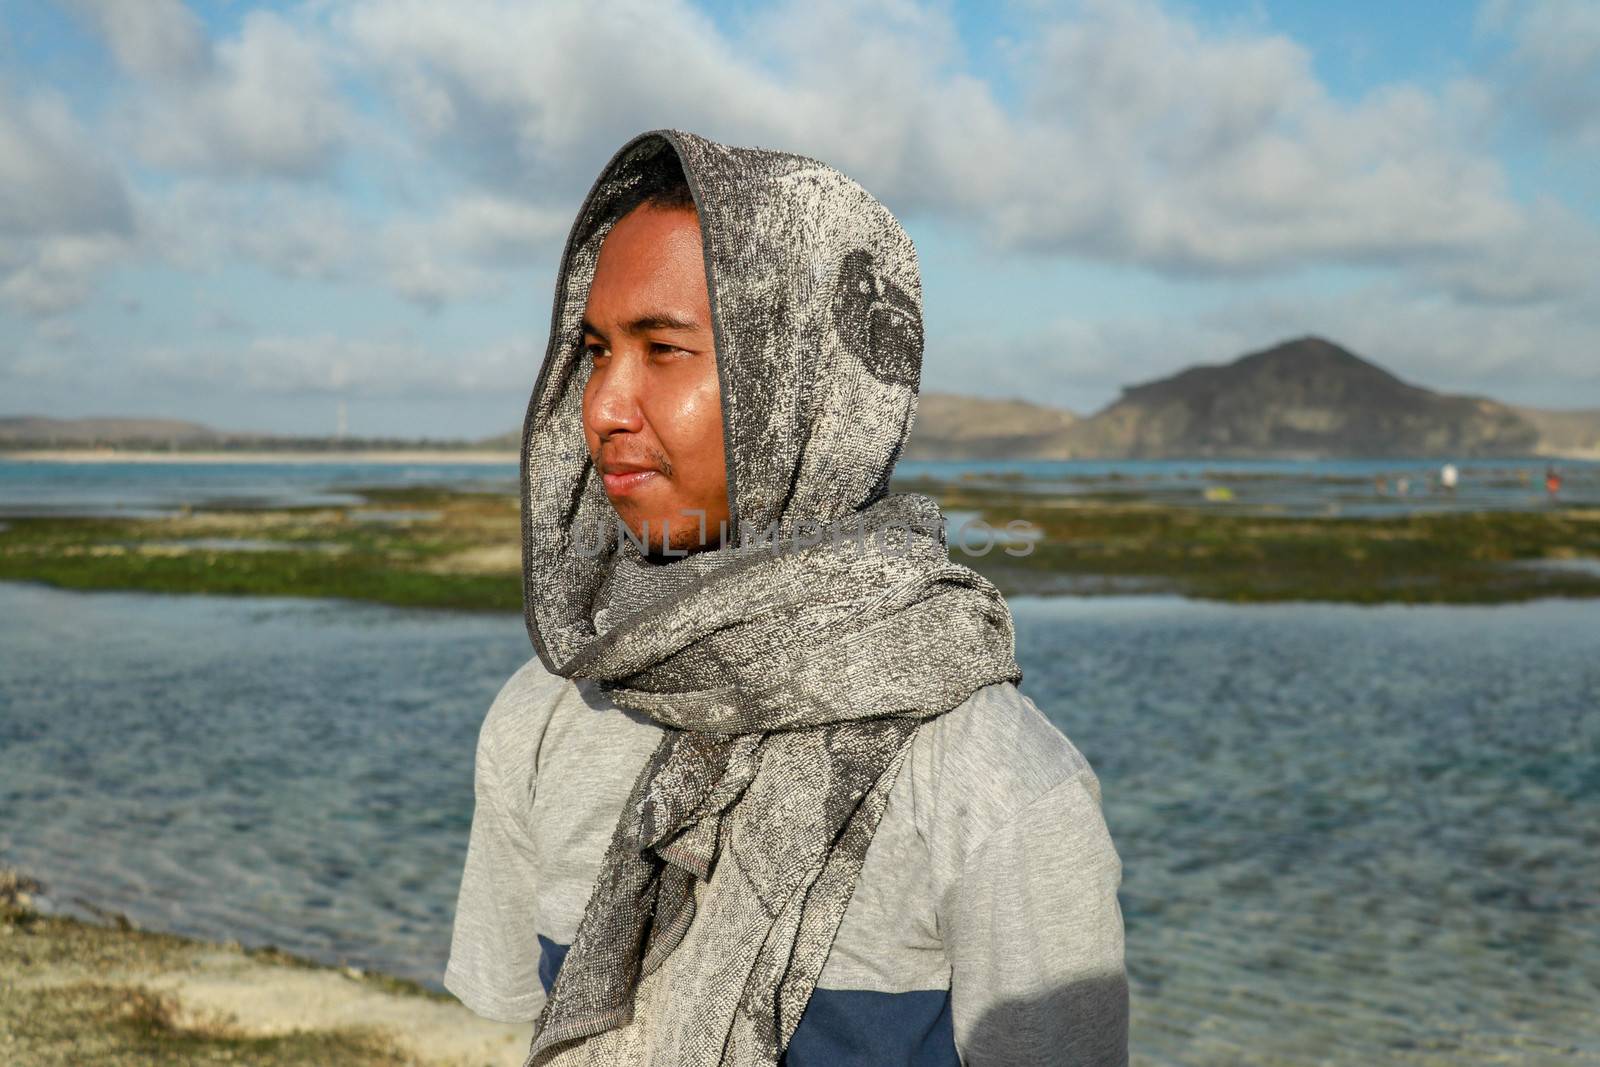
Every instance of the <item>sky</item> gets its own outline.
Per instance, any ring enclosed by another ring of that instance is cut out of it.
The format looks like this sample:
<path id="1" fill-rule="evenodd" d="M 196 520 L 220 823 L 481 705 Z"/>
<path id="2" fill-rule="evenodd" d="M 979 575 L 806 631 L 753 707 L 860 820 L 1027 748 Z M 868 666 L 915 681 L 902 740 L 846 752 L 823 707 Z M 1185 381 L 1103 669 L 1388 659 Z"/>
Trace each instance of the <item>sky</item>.
<path id="1" fill-rule="evenodd" d="M 922 267 L 926 332 L 923 389 L 1028 399 L 1092 413 L 1130 385 L 1316 333 L 1427 387 L 1558 409 L 1600 406 L 1600 0 L 1344 0 L 1086 0 L 1064 3 L 642 2 L 636 3 L 365 0 L 286 3 L 0 0 L 0 415 L 181 417 L 231 431 L 332 435 L 342 404 L 351 435 L 474 439 L 518 430 L 545 348 L 558 255 L 582 196 L 613 150 L 639 131 L 675 126 L 724 142 L 790 150 L 831 162 L 883 200 L 912 233 Z"/>

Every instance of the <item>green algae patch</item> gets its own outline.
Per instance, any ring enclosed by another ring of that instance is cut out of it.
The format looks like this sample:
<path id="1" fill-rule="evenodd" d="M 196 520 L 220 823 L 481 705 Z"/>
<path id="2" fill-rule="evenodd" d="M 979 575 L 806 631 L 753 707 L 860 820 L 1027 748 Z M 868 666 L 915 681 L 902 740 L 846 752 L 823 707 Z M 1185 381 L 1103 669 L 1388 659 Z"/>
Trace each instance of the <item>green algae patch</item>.
<path id="1" fill-rule="evenodd" d="M 1038 533 L 1025 555 L 1020 544 L 984 546 L 982 535 L 959 539 L 952 523 L 951 557 L 986 575 L 1008 594 L 1093 595 L 1158 592 L 1237 602 L 1300 600 L 1364 603 L 1497 603 L 1551 596 L 1600 597 L 1600 510 L 1561 506 L 1529 511 L 1432 512 L 1368 518 L 1325 516 L 1296 517 L 1136 499 L 1114 493 L 1049 495 L 1000 487 L 921 482 L 895 486 L 932 493 L 946 509 L 978 512 L 996 531 L 1018 519 Z M 522 610 L 520 502 L 514 494 L 457 491 L 428 486 L 360 489 L 361 506 L 258 509 L 205 508 L 161 519 L 18 518 L 0 533 L 0 579 L 39 581 L 65 588 L 256 596 L 336 597 L 408 607 L 515 612 Z"/>
<path id="2" fill-rule="evenodd" d="M 1116 505 L 997 491 L 951 489 L 940 498 L 943 506 L 979 512 L 996 530 L 1020 519 L 1039 533 L 1025 556 L 996 547 L 981 556 L 962 551 L 952 536 L 953 557 L 986 575 L 1008 593 L 1164 590 L 1200 598 L 1242 602 L 1298 600 L 1367 603 L 1499 603 L 1551 596 L 1600 597 L 1600 512 L 1574 508 L 1532 512 L 1493 511 L 1417 514 L 1380 518 L 1290 517 L 1156 505 Z"/>
<path id="3" fill-rule="evenodd" d="M 521 610 L 520 529 L 516 498 L 481 494 L 368 490 L 364 506 L 272 509 L 198 509 L 164 519 L 16 518 L 0 534 L 0 579 L 38 581 L 64 588 L 254 596 L 337 597 L 409 607 L 504 611 Z"/>

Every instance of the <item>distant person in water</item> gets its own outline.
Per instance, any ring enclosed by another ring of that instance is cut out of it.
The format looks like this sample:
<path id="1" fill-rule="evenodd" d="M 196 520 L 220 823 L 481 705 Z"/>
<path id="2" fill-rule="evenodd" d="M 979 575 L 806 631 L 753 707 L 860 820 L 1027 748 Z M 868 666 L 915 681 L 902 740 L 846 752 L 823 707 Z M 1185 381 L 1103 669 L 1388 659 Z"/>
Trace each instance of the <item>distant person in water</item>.
<path id="1" fill-rule="evenodd" d="M 553 330 L 524 424 L 521 483 L 525 621 L 536 653 L 499 691 L 479 732 L 474 813 L 444 985 L 481 1016 L 534 1023 L 528 1064 L 685 1067 L 876 1067 L 890 1064 L 1127 1065 L 1129 1002 L 1118 891 L 1122 867 L 1101 812 L 1099 780 L 1080 751 L 1020 690 L 1010 610 L 992 583 L 951 560 L 935 502 L 887 488 L 916 406 L 923 341 L 919 274 L 911 240 L 881 202 L 825 163 L 786 153 L 724 146 L 675 130 L 633 139 L 604 168 L 575 221 L 558 274 Z"/>
<path id="2" fill-rule="evenodd" d="M 1562 477 L 1554 465 L 1548 465 L 1545 477 L 1545 485 L 1549 500 L 1553 502 L 1557 500 L 1562 486 Z"/>
<path id="3" fill-rule="evenodd" d="M 1447 462 L 1442 467 L 1439 474 L 1439 484 L 1446 493 L 1453 495 L 1456 491 L 1458 479 L 1458 470 L 1454 464 Z"/>

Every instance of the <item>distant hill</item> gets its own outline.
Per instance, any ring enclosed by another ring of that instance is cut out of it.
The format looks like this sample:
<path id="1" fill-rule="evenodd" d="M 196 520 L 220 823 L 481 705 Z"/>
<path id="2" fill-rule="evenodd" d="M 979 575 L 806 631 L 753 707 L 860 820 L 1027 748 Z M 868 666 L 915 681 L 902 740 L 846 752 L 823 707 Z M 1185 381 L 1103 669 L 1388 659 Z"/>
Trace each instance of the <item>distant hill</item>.
<path id="1" fill-rule="evenodd" d="M 218 431 L 204 424 L 172 419 L 107 417 L 64 419 L 35 416 L 0 416 L 0 450 L 103 449 L 126 451 L 214 452 L 275 451 L 290 453 L 348 452 L 390 450 L 415 450 L 449 452 L 489 450 L 489 446 L 473 441 L 419 438 L 398 438 L 303 436 Z"/>
<path id="2" fill-rule="evenodd" d="M 976 459 L 997 459 L 1038 455 L 1056 448 L 1064 433 L 1079 419 L 1070 412 L 1021 400 L 983 399 L 933 392 L 920 395 L 913 431 L 905 453 L 906 459 L 924 459 L 954 456 Z"/>
<path id="3" fill-rule="evenodd" d="M 520 451 L 522 444 L 522 430 L 518 429 L 476 441 L 475 445 L 483 449 Z"/>
<path id="4" fill-rule="evenodd" d="M 1296 456 L 1321 457 L 1530 454 L 1539 447 L 1540 430 L 1510 407 L 1481 398 L 1441 394 L 1408 383 L 1332 342 L 1316 337 L 1304 337 L 1246 355 L 1228 364 L 1195 366 L 1170 377 L 1124 389 L 1121 399 L 1077 426 L 1071 440 L 1076 453 L 1141 457 L 1208 456 Z"/>
<path id="5" fill-rule="evenodd" d="M 125 418 L 116 417 L 65 419 L 30 416 L 0 417 L 0 443 L 11 444 L 25 442 L 61 447 L 90 446 L 98 444 L 143 444 L 167 446 L 176 441 L 187 444 L 199 442 L 217 442 L 225 436 L 203 424 L 173 419 Z"/>
<path id="6" fill-rule="evenodd" d="M 1566 455 L 1600 459 L 1600 409 L 1558 411 L 1527 408 L 1515 408 L 1516 413 L 1535 427 L 1540 434 L 1539 453 L 1556 456 Z"/>

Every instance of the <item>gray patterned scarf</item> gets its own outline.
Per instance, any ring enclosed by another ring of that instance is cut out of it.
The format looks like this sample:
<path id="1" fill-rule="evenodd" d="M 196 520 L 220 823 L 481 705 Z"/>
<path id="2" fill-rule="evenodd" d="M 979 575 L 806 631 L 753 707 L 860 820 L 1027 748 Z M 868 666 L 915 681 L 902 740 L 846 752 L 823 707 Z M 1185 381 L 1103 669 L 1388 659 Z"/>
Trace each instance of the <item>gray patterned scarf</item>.
<path id="1" fill-rule="evenodd" d="M 920 283 L 912 241 L 882 204 L 828 165 L 791 154 L 721 145 L 670 129 L 635 137 L 605 167 L 576 219 L 561 263 L 549 347 L 526 414 L 521 465 L 525 621 L 545 667 L 564 677 L 594 679 L 617 705 L 642 712 L 668 728 L 625 803 L 579 927 L 537 1025 L 526 1064 L 551 1063 L 591 1036 L 632 1022 L 636 984 L 665 961 L 696 918 L 695 886 L 717 872 L 716 911 L 705 914 L 720 965 L 690 1019 L 678 1019 L 688 1065 L 778 1064 L 825 962 L 901 762 L 921 722 L 955 707 L 984 684 L 1019 679 L 1010 611 L 989 581 L 950 560 L 939 509 L 929 497 L 888 492 L 889 476 L 914 419 L 922 350 Z M 680 166 L 690 182 L 701 223 L 723 410 L 731 525 L 728 545 L 661 564 L 624 537 L 588 455 L 581 424 L 581 320 L 600 245 L 613 222 Z"/>

